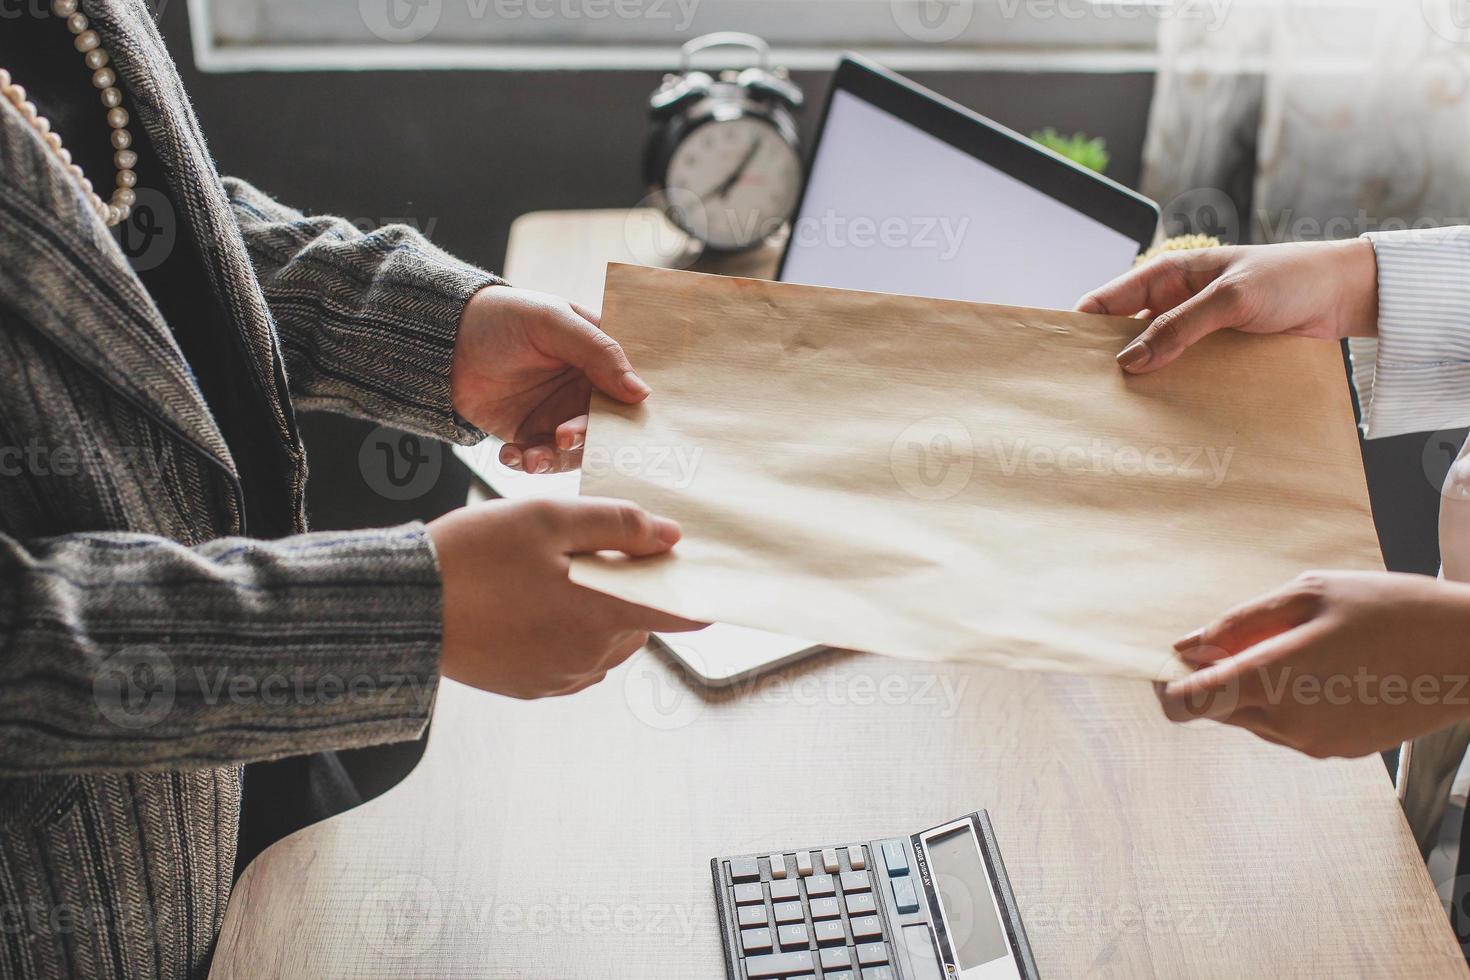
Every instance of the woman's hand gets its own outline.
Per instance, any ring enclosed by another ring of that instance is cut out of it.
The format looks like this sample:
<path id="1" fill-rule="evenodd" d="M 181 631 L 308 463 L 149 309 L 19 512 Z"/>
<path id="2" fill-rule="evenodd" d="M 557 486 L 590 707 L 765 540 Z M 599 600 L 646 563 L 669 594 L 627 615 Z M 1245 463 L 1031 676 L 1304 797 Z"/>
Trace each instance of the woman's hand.
<path id="1" fill-rule="evenodd" d="M 708 625 L 668 615 L 575 585 L 567 578 L 571 555 L 606 550 L 647 557 L 669 551 L 680 536 L 677 525 L 624 501 L 594 498 L 496 501 L 455 510 L 427 525 L 438 558 L 443 584 L 442 674 L 471 686 L 517 698 L 534 698 L 575 693 L 597 682 L 647 642 L 649 631 L 688 631 Z"/>
<path id="2" fill-rule="evenodd" d="M 1081 312 L 1153 318 L 1143 332 L 1118 355 L 1118 364 L 1131 373 L 1145 373 L 1167 366 L 1192 345 L 1216 330 L 1231 328 L 1251 333 L 1300 335 L 1335 340 L 1350 336 L 1377 336 L 1377 272 L 1373 246 L 1365 239 L 1347 241 L 1216 248 L 1167 252 L 1082 298 L 1077 307 Z"/>
<path id="3" fill-rule="evenodd" d="M 637 376 L 619 345 L 599 328 L 597 314 L 560 298 L 541 293 L 504 286 L 490 286 L 473 295 L 461 316 L 451 370 L 453 408 L 467 421 L 507 441 L 499 457 L 505 465 L 537 474 L 577 468 L 586 431 L 588 403 L 592 386 L 621 402 L 636 403 L 649 395 L 649 387 Z"/>
<path id="4" fill-rule="evenodd" d="M 1176 722 L 1204 716 L 1249 729 L 1261 737 L 1317 757 L 1360 756 L 1385 749 L 1470 716 L 1470 587 L 1406 573 L 1307 573 L 1284 588 L 1233 609 L 1214 622 L 1176 642 L 1175 648 L 1197 672 L 1159 687 L 1159 697 L 1167 716 Z"/>

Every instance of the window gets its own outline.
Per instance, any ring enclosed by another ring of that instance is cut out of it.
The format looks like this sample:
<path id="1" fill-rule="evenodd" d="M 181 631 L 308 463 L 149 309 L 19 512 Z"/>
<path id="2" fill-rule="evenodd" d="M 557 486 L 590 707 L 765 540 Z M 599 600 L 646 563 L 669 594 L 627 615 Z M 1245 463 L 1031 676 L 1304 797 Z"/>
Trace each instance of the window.
<path id="1" fill-rule="evenodd" d="M 1063 60 L 1078 67 L 1150 65 L 1159 20 L 1168 16 L 1220 17 L 1230 0 L 189 0 L 198 65 L 205 70 L 414 67 L 479 68 L 581 67 L 666 68 L 683 42 L 716 29 L 755 32 L 772 43 L 780 63 L 796 68 L 830 66 L 836 53 L 851 47 L 874 53 L 895 68 L 1031 67 Z"/>

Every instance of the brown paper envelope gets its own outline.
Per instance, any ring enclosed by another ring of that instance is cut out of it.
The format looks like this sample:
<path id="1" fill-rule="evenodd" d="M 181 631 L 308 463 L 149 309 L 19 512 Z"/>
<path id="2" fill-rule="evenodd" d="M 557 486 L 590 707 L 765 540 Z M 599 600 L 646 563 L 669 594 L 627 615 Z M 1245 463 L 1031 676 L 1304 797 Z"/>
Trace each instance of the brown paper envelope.
<path id="1" fill-rule="evenodd" d="M 1181 673 L 1170 642 L 1238 603 L 1283 585 L 1304 569 L 1382 569 L 1339 347 L 1317 340 L 1222 333 L 1209 337 L 1168 369 L 1136 378 L 1119 371 L 1113 356 L 1141 328 L 1137 320 L 821 288 L 610 264 L 602 320 L 655 393 L 635 407 L 594 394 L 581 493 L 629 499 L 681 523 L 685 536 L 671 555 L 642 561 L 604 554 L 575 558 L 570 576 L 582 585 L 678 615 L 787 633 L 835 646 L 919 659 L 955 659 L 1024 668 L 1159 678 Z"/>

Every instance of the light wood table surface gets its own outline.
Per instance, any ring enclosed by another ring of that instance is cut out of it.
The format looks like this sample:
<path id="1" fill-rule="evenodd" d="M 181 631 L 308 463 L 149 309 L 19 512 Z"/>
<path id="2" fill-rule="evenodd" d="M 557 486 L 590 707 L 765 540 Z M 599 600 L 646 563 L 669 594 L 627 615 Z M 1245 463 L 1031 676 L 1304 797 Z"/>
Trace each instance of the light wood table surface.
<path id="1" fill-rule="evenodd" d="M 693 688 L 661 657 L 644 650 L 597 687 L 567 699 L 522 704 L 444 682 L 424 759 L 403 783 L 375 801 L 278 842 L 247 869 L 231 900 L 211 976 L 216 980 L 255 977 L 594 978 L 601 980 L 714 980 L 723 976 L 707 863 L 710 857 L 912 832 L 976 809 L 989 809 L 1042 977 L 1465 977 L 1467 970 L 1378 759 L 1316 762 L 1218 725 L 1174 727 L 1162 719 L 1148 684 L 829 653 L 739 688 L 711 695 Z M 606 260 L 667 261 L 680 250 L 658 219 L 643 212 L 569 212 L 526 215 L 513 228 L 507 272 L 512 282 L 597 304 Z M 768 251 L 736 263 L 746 273 L 770 272 Z"/>

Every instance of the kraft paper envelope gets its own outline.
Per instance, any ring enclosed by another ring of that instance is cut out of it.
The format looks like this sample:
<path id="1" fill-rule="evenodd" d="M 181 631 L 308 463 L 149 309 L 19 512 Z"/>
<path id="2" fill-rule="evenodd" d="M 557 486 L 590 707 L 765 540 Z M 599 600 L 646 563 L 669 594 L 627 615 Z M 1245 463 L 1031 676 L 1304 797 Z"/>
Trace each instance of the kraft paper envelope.
<path id="1" fill-rule="evenodd" d="M 582 494 L 628 498 L 682 523 L 684 538 L 671 555 L 643 561 L 604 554 L 576 558 L 570 574 L 580 584 L 674 614 L 792 634 L 830 645 L 911 658 L 964 660 L 1023 668 L 1162 678 L 1184 670 L 1169 652 L 1173 639 L 1310 568 L 1382 569 L 1338 345 L 1302 338 L 1214 334 L 1165 371 L 1135 378 L 1119 371 L 1113 356 L 1141 327 L 1136 320 L 925 299 L 614 265 L 608 269 L 602 321 L 655 392 L 644 404 L 629 407 L 595 394 L 584 460 Z"/>

